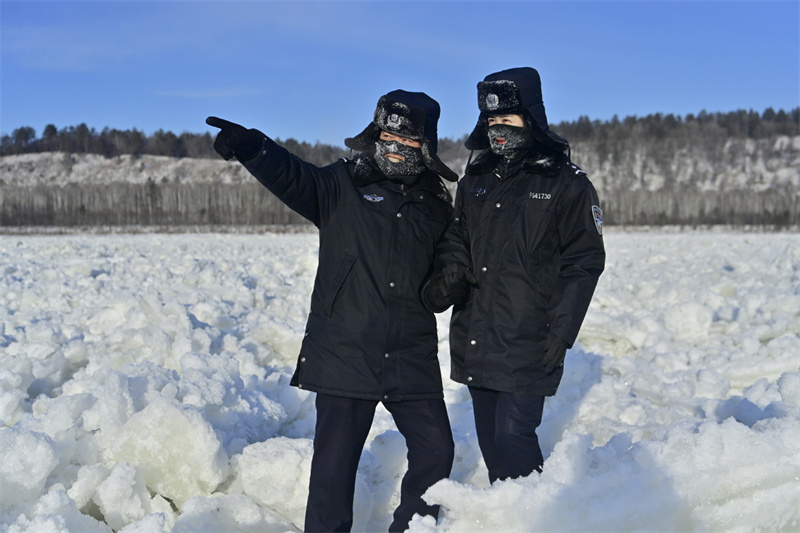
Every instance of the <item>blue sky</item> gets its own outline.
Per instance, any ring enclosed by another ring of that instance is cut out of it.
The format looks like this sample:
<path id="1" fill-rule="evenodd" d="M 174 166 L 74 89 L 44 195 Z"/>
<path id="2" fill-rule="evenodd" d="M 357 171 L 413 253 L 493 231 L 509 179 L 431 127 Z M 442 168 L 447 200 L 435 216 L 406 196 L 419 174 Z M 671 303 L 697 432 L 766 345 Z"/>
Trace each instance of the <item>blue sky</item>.
<path id="1" fill-rule="evenodd" d="M 800 104 L 800 4 L 797 0 L 637 1 L 286 1 L 117 1 L 113 0 L 77 1 L 0 0 L 0 131 L 7 135 L 20 126 L 33 126 L 38 137 L 48 123 L 60 128 L 85 123 L 92 128 L 138 129 L 150 134 L 159 129 L 176 133 L 217 131 L 203 124 L 206 116 L 215 115 L 259 129 L 271 137 L 341 145 L 344 138 L 357 134 L 370 122 L 378 96 L 397 88 L 428 93 L 441 104 L 440 137 L 457 138 L 471 131 L 477 118 L 476 83 L 488 74 L 511 67 L 532 65 L 542 75 L 545 106 L 550 123 L 586 117 L 602 120 L 659 113 L 681 115 L 709 111 L 792 109 Z"/>

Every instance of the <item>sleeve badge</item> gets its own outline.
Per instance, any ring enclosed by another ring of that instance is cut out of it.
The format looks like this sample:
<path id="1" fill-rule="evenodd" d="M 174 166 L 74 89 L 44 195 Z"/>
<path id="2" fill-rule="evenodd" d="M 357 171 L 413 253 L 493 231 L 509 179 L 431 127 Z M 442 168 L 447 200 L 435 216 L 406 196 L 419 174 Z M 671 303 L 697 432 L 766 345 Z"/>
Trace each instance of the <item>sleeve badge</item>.
<path id="1" fill-rule="evenodd" d="M 598 232 L 602 237 L 603 233 L 603 215 L 602 211 L 599 206 L 593 205 L 591 209 L 592 209 L 592 213 L 595 226 Z"/>

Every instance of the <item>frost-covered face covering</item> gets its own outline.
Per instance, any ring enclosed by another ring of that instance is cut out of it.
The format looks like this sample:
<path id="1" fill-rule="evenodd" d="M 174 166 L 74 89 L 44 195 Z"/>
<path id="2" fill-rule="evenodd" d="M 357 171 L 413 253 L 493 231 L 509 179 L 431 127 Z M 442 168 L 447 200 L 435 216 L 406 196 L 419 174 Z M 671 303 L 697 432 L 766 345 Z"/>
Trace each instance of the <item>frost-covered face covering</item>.
<path id="1" fill-rule="evenodd" d="M 376 148 L 375 155 L 375 161 L 380 170 L 389 178 L 404 176 L 413 176 L 415 180 L 426 168 L 424 162 L 421 148 L 412 147 L 397 141 L 378 140 L 374 143 Z"/>
<path id="2" fill-rule="evenodd" d="M 533 138 L 528 130 L 524 127 L 514 126 L 507 124 L 493 124 L 487 128 L 488 137 L 491 151 L 496 154 L 502 156 L 507 160 L 512 160 L 526 152 L 533 144 Z"/>

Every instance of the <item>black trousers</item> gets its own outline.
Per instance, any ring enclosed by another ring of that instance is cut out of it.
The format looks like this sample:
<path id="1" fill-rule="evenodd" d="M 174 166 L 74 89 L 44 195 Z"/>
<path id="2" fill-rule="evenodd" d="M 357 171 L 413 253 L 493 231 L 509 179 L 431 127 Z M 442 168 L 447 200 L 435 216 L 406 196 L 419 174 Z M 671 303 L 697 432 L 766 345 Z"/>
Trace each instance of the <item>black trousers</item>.
<path id="1" fill-rule="evenodd" d="M 353 501 L 358 463 L 373 420 L 378 402 L 317 394 L 316 401 L 317 416 L 307 505 L 304 528 L 306 532 L 331 532 L 350 531 L 353 520 Z M 414 514 L 438 516 L 438 506 L 428 506 L 421 497 L 431 485 L 449 476 L 454 458 L 454 444 L 445 404 L 442 399 L 414 401 L 388 402 L 383 404 L 391 414 L 399 431 L 405 438 L 408 451 L 408 469 L 401 483 L 401 501 L 394 513 L 389 531 L 404 531 Z"/>
<path id="2" fill-rule="evenodd" d="M 480 449 L 489 472 L 490 483 L 500 480 L 527 476 L 535 470 L 542 471 L 543 457 L 539 444 L 536 430 L 541 423 L 545 397 L 519 394 L 469 387 L 472 398 L 477 435 Z"/>

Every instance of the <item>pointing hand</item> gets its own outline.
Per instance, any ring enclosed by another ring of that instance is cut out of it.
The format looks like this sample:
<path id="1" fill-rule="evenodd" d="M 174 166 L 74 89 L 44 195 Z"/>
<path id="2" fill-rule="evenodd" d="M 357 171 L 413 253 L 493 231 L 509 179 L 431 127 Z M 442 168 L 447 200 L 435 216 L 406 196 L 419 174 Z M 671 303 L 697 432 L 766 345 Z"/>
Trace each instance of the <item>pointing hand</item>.
<path id="1" fill-rule="evenodd" d="M 251 129 L 249 130 L 238 124 L 216 117 L 211 116 L 206 119 L 206 123 L 221 130 L 218 134 L 214 142 L 214 148 L 225 160 L 229 160 L 235 156 L 241 161 L 245 161 L 252 158 L 256 154 L 260 148 L 262 143 L 262 136 L 255 130 Z"/>

